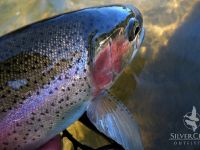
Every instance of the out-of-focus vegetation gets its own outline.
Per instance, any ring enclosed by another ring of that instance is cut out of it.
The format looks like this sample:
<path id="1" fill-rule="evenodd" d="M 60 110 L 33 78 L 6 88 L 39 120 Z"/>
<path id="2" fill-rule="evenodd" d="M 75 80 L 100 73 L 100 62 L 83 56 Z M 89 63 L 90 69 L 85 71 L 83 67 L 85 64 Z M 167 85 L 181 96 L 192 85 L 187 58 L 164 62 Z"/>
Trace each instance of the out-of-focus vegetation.
<path id="1" fill-rule="evenodd" d="M 116 96 L 120 98 L 128 107 L 135 117 L 141 129 L 142 137 L 145 149 L 152 149 L 152 145 L 155 145 L 156 141 L 160 137 L 159 130 L 157 130 L 157 124 L 165 120 L 164 116 L 159 118 L 155 115 L 159 112 L 158 105 L 155 105 L 157 113 L 148 108 L 152 103 L 153 99 L 150 100 L 147 98 L 153 96 L 148 93 L 142 92 L 144 84 L 148 86 L 151 90 L 151 85 L 146 83 L 154 83 L 156 77 L 151 75 L 148 71 L 148 65 L 153 64 L 155 60 L 159 59 L 158 54 L 163 49 L 160 47 L 166 47 L 170 38 L 173 34 L 182 24 L 191 12 L 197 1 L 195 0 L 190 1 L 188 0 L 136 0 L 100 0 L 102 1 L 94 0 L 29 0 L 31 1 L 23 0 L 0 0 L 0 36 L 8 32 L 25 25 L 54 15 L 82 8 L 93 6 L 117 3 L 129 3 L 134 5 L 140 9 L 143 15 L 146 34 L 143 46 L 141 48 L 139 53 L 133 62 L 124 72 L 112 89 Z M 71 126 L 68 129 L 72 135 L 80 141 L 80 142 L 93 147 L 98 147 L 108 143 L 107 141 L 77 121 Z M 66 150 L 73 149 L 70 140 L 64 139 L 64 149 Z M 140 95 L 146 95 L 147 99 L 140 100 Z M 139 75 L 142 73 L 149 77 L 144 78 Z M 161 93 L 157 95 L 153 95 L 156 97 L 163 96 Z M 152 129 L 156 129 L 153 132 Z"/>

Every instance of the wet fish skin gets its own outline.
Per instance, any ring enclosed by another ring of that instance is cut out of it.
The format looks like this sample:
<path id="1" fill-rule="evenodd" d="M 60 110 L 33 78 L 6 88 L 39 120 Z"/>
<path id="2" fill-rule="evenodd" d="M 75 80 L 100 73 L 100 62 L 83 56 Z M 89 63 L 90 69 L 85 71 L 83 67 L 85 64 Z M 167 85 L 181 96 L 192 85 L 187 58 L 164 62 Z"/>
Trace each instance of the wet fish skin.
<path id="1" fill-rule="evenodd" d="M 32 45 L 27 45 L 30 47 L 23 47 L 19 49 L 14 46 L 7 43 L 7 40 L 2 40 L 0 45 L 2 46 L 1 51 L 3 53 L 5 49 L 16 50 L 16 54 L 13 56 L 14 53 L 8 53 L 6 56 L 13 55 L 7 59 L 5 57 L 2 63 L 1 82 L 2 87 L 1 94 L 1 103 L 4 104 L 0 106 L 1 110 L 1 120 L 0 124 L 2 133 L 0 138 L 3 146 L 4 146 L 8 149 L 28 149 L 32 148 L 34 149 L 43 144 L 51 137 L 55 136 L 55 133 L 59 133 L 61 128 L 63 129 L 73 122 L 74 118 L 77 119 L 76 113 L 81 114 L 85 109 L 84 101 L 90 99 L 88 96 L 90 92 L 90 87 L 87 75 L 87 50 L 81 47 L 85 46 L 79 37 L 80 41 L 78 44 L 74 42 L 79 35 L 77 31 L 76 34 L 72 33 L 66 33 L 72 36 L 67 42 L 69 43 L 65 49 L 61 47 L 60 52 L 56 48 L 54 44 L 63 42 L 60 37 L 60 42 L 54 41 L 50 42 L 51 45 L 44 46 L 47 49 L 33 49 L 30 51 L 26 51 L 30 48 L 35 47 Z M 12 82 L 21 80 L 25 80 L 27 83 L 17 90 L 8 84 L 8 81 Z M 22 32 L 22 35 L 27 38 L 26 42 L 31 43 L 31 37 Z M 20 40 L 13 43 L 17 44 L 21 42 L 19 37 L 8 38 L 8 42 L 15 38 Z M 40 39 L 40 37 L 34 37 L 34 39 Z M 49 41 L 48 36 L 45 40 Z M 72 111 L 76 108 L 78 111 Z M 64 122 L 67 117 L 68 121 Z M 37 32 L 33 33 L 33 37 Z M 75 113 L 70 114 L 70 111 Z M 69 45 L 74 43 L 74 45 Z M 66 50 L 67 48 L 71 50 Z"/>
<path id="2" fill-rule="evenodd" d="M 133 13 L 132 10 L 124 6 L 106 6 L 101 7 L 85 9 L 57 16 L 50 19 L 38 22 L 8 34 L 0 38 L 0 126 L 0 145 L 2 145 L 2 149 L 36 149 L 42 145 L 79 118 L 86 109 L 90 100 L 94 97 L 93 92 L 95 89 L 94 84 L 91 78 L 91 69 L 97 53 L 95 47 L 100 42 L 111 35 L 115 29 L 121 27 L 125 28 L 126 24 L 130 17 L 138 17 L 139 21 L 141 16 Z"/>

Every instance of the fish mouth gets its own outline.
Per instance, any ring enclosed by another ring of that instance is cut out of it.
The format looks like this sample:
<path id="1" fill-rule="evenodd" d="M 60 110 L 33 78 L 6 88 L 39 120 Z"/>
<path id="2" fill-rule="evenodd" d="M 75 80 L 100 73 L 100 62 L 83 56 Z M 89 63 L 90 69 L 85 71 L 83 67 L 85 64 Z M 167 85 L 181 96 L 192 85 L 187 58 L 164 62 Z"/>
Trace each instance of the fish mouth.
<path id="1" fill-rule="evenodd" d="M 131 63 L 131 62 L 137 53 L 143 42 L 145 34 L 145 30 L 143 26 L 141 29 L 142 30 L 140 30 L 138 35 L 137 35 L 133 45 L 133 49 L 134 49 L 130 60 L 129 63 Z"/>
<path id="2" fill-rule="evenodd" d="M 140 48 L 144 40 L 145 32 L 145 30 L 143 26 L 140 31 L 136 40 L 136 45 L 138 50 Z"/>

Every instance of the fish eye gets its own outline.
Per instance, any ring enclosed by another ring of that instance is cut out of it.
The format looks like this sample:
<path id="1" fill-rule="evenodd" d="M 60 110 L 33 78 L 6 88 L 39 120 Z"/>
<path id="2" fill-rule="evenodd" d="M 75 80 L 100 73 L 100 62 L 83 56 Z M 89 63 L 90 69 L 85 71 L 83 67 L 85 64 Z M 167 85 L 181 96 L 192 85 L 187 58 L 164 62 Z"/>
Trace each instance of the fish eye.
<path id="1" fill-rule="evenodd" d="M 133 41 L 138 33 L 139 33 L 140 29 L 138 20 L 133 18 L 132 17 L 129 21 L 128 25 L 126 31 L 127 29 L 127 36 L 129 41 Z"/>

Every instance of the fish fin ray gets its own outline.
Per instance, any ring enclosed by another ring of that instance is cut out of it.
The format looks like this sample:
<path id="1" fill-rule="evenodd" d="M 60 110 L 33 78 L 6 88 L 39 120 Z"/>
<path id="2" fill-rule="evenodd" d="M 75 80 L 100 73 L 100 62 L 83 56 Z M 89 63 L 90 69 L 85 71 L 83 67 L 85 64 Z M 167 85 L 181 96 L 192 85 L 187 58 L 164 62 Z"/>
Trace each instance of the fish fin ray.
<path id="1" fill-rule="evenodd" d="M 98 96 L 94 99 L 92 101 L 89 106 L 87 110 L 87 115 L 89 119 L 95 126 L 98 130 L 115 141 L 121 145 L 127 150 L 143 150 L 143 147 L 140 134 L 139 129 L 136 122 L 131 114 L 126 107 L 126 106 L 121 103 L 116 97 L 112 96 L 109 92 L 105 91 Z"/>

